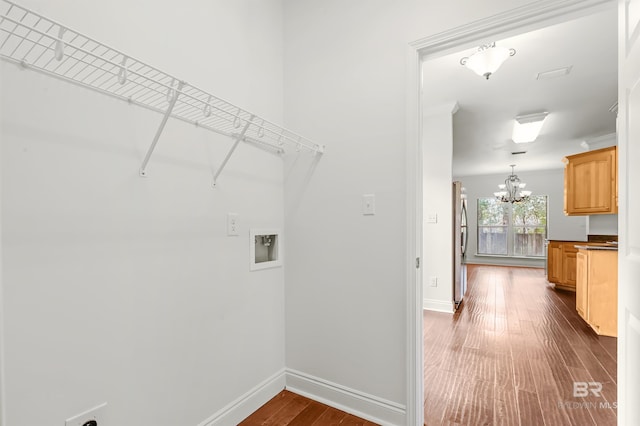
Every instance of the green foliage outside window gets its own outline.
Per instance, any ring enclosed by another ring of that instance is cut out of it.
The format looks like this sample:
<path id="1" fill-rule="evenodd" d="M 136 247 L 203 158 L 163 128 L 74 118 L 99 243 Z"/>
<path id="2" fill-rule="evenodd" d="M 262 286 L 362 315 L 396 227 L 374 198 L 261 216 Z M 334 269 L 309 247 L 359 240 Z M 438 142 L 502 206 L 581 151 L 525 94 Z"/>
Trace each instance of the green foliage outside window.
<path id="1" fill-rule="evenodd" d="M 547 230 L 547 196 L 541 195 L 535 195 L 525 202 L 515 203 L 505 203 L 493 198 L 478 198 L 478 229 L 477 250 L 478 254 L 514 256 L 537 257 L 544 256 L 544 242 Z"/>

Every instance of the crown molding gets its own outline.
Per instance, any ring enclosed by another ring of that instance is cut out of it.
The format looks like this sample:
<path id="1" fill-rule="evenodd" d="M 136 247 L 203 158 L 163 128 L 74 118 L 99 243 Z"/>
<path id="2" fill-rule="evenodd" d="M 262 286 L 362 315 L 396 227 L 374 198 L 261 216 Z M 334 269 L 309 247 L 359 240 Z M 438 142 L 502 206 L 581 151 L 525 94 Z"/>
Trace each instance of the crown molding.
<path id="1" fill-rule="evenodd" d="M 617 5 L 617 0 L 540 0 L 523 6 L 441 32 L 415 41 L 409 44 L 414 48 L 419 51 L 422 57 L 426 57 L 436 54 L 444 54 L 448 49 L 459 48 L 463 45 L 477 42 L 477 40 L 497 36 L 503 37 L 511 32 L 522 33 L 524 28 L 531 27 L 544 27 L 555 21 L 560 22 L 566 20 L 566 15 L 576 16 L 580 14 L 594 13 L 594 9 L 602 9 L 611 8 Z"/>
<path id="2" fill-rule="evenodd" d="M 616 133 L 607 134 L 583 140 L 580 144 L 582 148 L 588 151 L 591 150 L 599 149 L 617 145 L 617 137 Z"/>

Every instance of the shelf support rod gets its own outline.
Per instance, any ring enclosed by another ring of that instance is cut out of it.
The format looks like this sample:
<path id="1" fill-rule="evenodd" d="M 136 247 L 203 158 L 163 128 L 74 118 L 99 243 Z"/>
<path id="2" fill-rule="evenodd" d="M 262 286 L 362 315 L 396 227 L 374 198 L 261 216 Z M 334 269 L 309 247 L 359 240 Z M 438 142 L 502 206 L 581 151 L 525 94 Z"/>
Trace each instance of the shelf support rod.
<path id="1" fill-rule="evenodd" d="M 140 169 L 140 176 L 146 177 L 146 167 L 160 137 L 176 103 L 178 99 L 180 92 L 184 85 L 184 81 L 179 81 L 176 89 L 169 89 L 173 92 L 170 98 L 169 105 L 157 130 L 153 140 L 146 154 Z"/>
<path id="2" fill-rule="evenodd" d="M 213 177 L 213 187 L 215 188 L 217 183 L 217 179 L 220 174 L 226 165 L 228 161 L 237 147 L 240 141 L 243 140 L 244 136 L 255 117 L 255 115 L 251 115 L 251 117 L 246 122 L 242 130 L 239 134 L 235 136 L 235 140 L 230 150 L 227 154 L 225 158 Z"/>

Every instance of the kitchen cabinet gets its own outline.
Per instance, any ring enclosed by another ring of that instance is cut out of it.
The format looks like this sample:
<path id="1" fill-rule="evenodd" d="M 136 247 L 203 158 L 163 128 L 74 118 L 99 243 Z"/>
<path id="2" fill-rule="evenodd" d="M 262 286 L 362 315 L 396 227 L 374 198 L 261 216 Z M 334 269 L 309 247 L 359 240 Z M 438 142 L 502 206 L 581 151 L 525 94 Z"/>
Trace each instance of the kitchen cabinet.
<path id="1" fill-rule="evenodd" d="M 554 283 L 556 288 L 571 291 L 576 291 L 576 256 L 578 251 L 575 247 L 576 244 L 586 244 L 579 242 L 553 241 L 549 241 L 547 249 L 547 281 Z"/>
<path id="2" fill-rule="evenodd" d="M 562 265 L 562 242 L 550 241 L 547 248 L 547 278 L 549 282 L 558 283 L 562 281 L 563 270 Z"/>
<path id="3" fill-rule="evenodd" d="M 587 316 L 587 285 L 586 287 L 587 279 L 587 267 L 588 267 L 586 250 L 579 250 L 576 256 L 576 309 L 581 317 L 586 320 Z"/>
<path id="4" fill-rule="evenodd" d="M 574 244 L 568 244 L 564 243 L 563 246 L 563 274 L 564 286 L 575 290 L 576 286 L 576 256 L 579 249 L 576 249 Z"/>
<path id="5" fill-rule="evenodd" d="M 617 250 L 604 250 L 585 247 L 580 248 L 576 257 L 577 268 L 576 293 L 576 309 L 579 314 L 591 327 L 598 335 L 617 337 L 617 305 L 618 301 L 617 282 Z"/>
<path id="6" fill-rule="evenodd" d="M 617 201 L 617 147 L 614 146 L 569 156 L 563 159 L 565 164 L 564 179 L 564 211 L 566 215 L 616 214 L 618 210 Z"/>

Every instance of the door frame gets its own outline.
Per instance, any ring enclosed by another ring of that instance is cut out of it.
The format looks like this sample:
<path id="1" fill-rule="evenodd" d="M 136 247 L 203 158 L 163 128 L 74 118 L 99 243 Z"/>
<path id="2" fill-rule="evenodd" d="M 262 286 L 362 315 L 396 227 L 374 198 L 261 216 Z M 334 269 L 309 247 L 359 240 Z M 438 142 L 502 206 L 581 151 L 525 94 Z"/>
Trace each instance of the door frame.
<path id="1" fill-rule="evenodd" d="M 541 0 L 429 36 L 410 43 L 407 48 L 406 61 L 406 153 L 405 162 L 407 185 L 407 268 L 406 272 L 407 306 L 407 425 L 424 425 L 424 366 L 423 311 L 422 307 L 423 289 L 422 253 L 423 233 L 422 227 L 423 207 L 422 184 L 422 104 L 421 99 L 422 61 L 477 46 L 490 40 L 502 39 L 584 16 L 610 8 L 617 8 L 617 0 Z"/>

